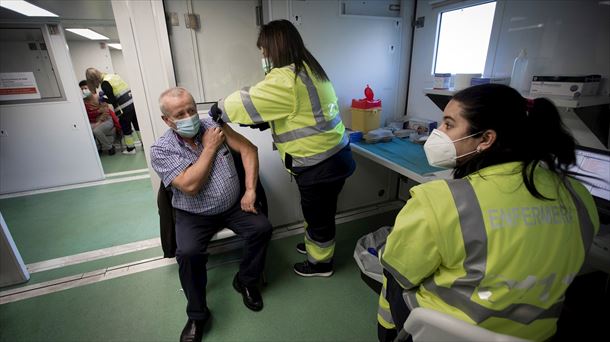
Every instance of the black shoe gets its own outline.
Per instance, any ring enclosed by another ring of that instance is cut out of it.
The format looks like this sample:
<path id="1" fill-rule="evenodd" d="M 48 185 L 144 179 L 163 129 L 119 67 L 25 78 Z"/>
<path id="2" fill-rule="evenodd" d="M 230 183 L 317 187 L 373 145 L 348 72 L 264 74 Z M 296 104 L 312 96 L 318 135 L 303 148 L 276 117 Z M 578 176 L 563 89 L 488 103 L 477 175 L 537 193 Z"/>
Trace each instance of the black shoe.
<path id="1" fill-rule="evenodd" d="M 205 324 L 209 319 L 210 315 L 209 310 L 206 310 L 206 315 L 203 319 L 199 320 L 188 319 L 186 324 L 181 333 L 180 338 L 180 342 L 198 342 L 202 341 L 203 332 Z"/>
<path id="2" fill-rule="evenodd" d="M 259 289 L 254 286 L 247 286 L 241 283 L 238 279 L 238 274 L 236 274 L 233 280 L 233 285 L 234 289 L 242 295 L 245 306 L 254 311 L 258 311 L 262 310 L 263 306 L 263 301 Z"/>
<path id="3" fill-rule="evenodd" d="M 301 254 L 305 255 L 307 254 L 306 249 L 305 243 L 298 243 L 296 246 L 296 251 Z"/>
<path id="4" fill-rule="evenodd" d="M 305 262 L 298 263 L 294 265 L 294 272 L 299 275 L 305 277 L 328 277 L 332 276 L 333 272 L 333 263 L 322 263 L 314 264 L 307 261 L 303 261 Z"/>
<path id="5" fill-rule="evenodd" d="M 112 146 L 111 149 L 108 150 L 108 155 L 114 155 L 116 152 L 116 150 L 114 146 Z"/>

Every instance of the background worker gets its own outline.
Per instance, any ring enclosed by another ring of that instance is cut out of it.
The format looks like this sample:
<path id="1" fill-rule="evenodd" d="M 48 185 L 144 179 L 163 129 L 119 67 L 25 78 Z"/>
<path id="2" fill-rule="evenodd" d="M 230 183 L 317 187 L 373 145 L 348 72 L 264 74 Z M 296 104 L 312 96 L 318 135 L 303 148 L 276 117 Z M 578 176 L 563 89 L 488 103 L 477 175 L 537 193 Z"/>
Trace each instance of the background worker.
<path id="1" fill-rule="evenodd" d="M 335 92 L 324 69 L 306 48 L 299 33 L 292 23 L 286 20 L 277 20 L 261 26 L 257 42 L 258 48 L 262 50 L 265 79 L 256 85 L 229 95 L 209 112 L 214 119 L 260 127 L 266 123 L 271 125 L 272 137 L 287 170 L 295 176 L 301 197 L 301 205 L 306 224 L 305 243 L 296 246 L 300 253 L 307 254 L 307 261 L 294 265 L 294 271 L 301 276 L 320 276 L 327 277 L 333 275 L 333 259 L 335 244 L 335 216 L 338 196 L 346 180 L 355 171 L 355 166 L 345 129 L 340 116 Z"/>
<path id="2" fill-rule="evenodd" d="M 430 165 L 454 169 L 454 180 L 440 180 L 422 184 L 411 189 L 412 196 L 397 217 L 381 256 L 384 277 L 378 310 L 379 340 L 391 340 L 398 334 L 399 340 L 407 336 L 402 327 L 412 309 L 422 307 L 439 311 L 495 332 L 538 341 L 548 340 L 555 333 L 565 291 L 579 271 L 599 226 L 599 218 L 592 197 L 583 185 L 567 175 L 567 167 L 575 162 L 575 142 L 563 125 L 557 110 L 551 102 L 542 98 L 529 102 L 515 90 L 505 85 L 487 84 L 464 89 L 456 94 L 445 108 L 441 128 L 433 131 L 424 146 Z"/>
<path id="3" fill-rule="evenodd" d="M 209 118 L 200 121 L 192 95 L 185 88 L 170 88 L 161 94 L 159 101 L 163 119 L 170 129 L 151 146 L 151 164 L 160 177 L 164 185 L 173 191 L 172 205 L 175 209 L 176 257 L 179 267 L 179 278 L 188 302 L 186 311 L 189 318 L 181 334 L 180 341 L 201 341 L 204 327 L 210 316 L 206 298 L 207 270 L 207 247 L 214 234 L 225 226 L 244 239 L 244 254 L 239 269 L 233 280 L 233 288 L 241 294 L 245 306 L 254 311 L 262 310 L 263 302 L 258 285 L 264 267 L 267 248 L 273 230 L 266 216 L 257 208 L 256 187 L 258 176 L 258 159 L 257 148 L 245 138 L 234 131 L 227 125 L 220 126 Z M 244 165 L 245 193 L 240 197 L 240 183 L 230 149 L 240 155 Z"/>
<path id="4" fill-rule="evenodd" d="M 114 140 L 114 137 L 121 129 L 118 119 L 115 114 L 106 103 L 100 103 L 99 98 L 97 94 L 93 94 L 88 87 L 87 82 L 84 80 L 78 83 L 82 93 L 83 99 L 93 133 L 93 134 L 99 146 L 98 149 L 98 153 L 106 152 L 110 155 L 114 155 L 116 150 L 113 144 Z"/>
<path id="5" fill-rule="evenodd" d="M 133 136 L 132 135 L 134 129 L 139 135 L 139 125 L 137 119 L 132 97 L 130 89 L 128 85 L 119 75 L 103 73 L 95 68 L 88 68 L 86 71 L 86 77 L 90 90 L 94 93 L 99 86 L 103 92 L 107 102 L 112 104 L 121 124 L 122 132 L 125 139 L 126 149 L 121 153 L 126 154 L 136 154 Z"/>

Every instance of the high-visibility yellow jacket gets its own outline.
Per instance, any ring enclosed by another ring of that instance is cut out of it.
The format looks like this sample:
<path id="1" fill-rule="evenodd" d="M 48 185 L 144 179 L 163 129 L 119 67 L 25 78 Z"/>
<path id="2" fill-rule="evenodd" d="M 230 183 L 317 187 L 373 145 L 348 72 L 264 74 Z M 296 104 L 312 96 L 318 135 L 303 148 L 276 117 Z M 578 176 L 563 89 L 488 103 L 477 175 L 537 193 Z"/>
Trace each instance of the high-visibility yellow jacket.
<path id="1" fill-rule="evenodd" d="M 219 102 L 219 108 L 223 112 L 222 117 L 224 121 L 249 125 L 270 122 L 274 142 L 287 169 L 294 167 L 307 167 L 315 165 L 327 159 L 345 147 L 349 143 L 339 112 L 336 95 L 331 83 L 327 81 L 319 81 L 306 65 L 296 78 L 293 65 L 272 69 L 264 80 L 253 86 L 234 92 Z"/>
<path id="2" fill-rule="evenodd" d="M 388 277 L 384 280 L 384 288 L 390 280 L 397 282 L 404 290 L 402 297 L 408 308 L 423 307 L 436 310 L 496 332 L 534 340 L 545 340 L 554 334 L 565 291 L 580 269 L 593 238 L 599 228 L 599 217 L 591 195 L 578 181 L 568 178 L 565 183 L 554 173 L 541 167 L 535 169 L 535 186 L 541 194 L 554 200 L 541 200 L 532 196 L 523 183 L 521 174 L 522 162 L 512 162 L 485 168 L 461 180 L 435 181 L 411 188 L 412 197 L 398 215 L 380 259 Z M 378 323 L 387 328 L 395 328 L 391 313 L 392 304 L 385 299 L 385 287 L 379 300 Z"/>
<path id="3" fill-rule="evenodd" d="M 102 74 L 102 81 L 108 82 L 112 88 L 112 94 L 117 102 L 112 103 L 115 108 L 116 112 L 122 112 L 122 110 L 126 108 L 133 103 L 129 86 L 119 75 L 113 74 Z"/>

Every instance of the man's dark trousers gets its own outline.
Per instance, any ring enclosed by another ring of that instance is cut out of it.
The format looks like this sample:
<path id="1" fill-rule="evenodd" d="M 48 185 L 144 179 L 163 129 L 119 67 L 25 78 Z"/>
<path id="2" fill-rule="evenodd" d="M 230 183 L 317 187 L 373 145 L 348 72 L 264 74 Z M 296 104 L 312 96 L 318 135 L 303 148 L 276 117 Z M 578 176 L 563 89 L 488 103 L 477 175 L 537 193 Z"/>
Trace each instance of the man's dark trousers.
<path id="1" fill-rule="evenodd" d="M 265 215 L 261 213 L 257 214 L 248 213 L 241 210 L 239 199 L 229 210 L 217 215 L 207 216 L 199 215 L 176 209 L 176 241 L 177 245 L 176 258 L 179 265 L 179 277 L 188 302 L 186 311 L 189 318 L 194 319 L 203 319 L 207 307 L 205 289 L 207 281 L 206 263 L 208 258 L 207 249 L 210 240 L 217 231 L 225 227 L 229 228 L 245 240 L 243 256 L 239 272 L 239 281 L 246 286 L 256 286 L 264 268 L 266 252 L 272 232 L 272 227 Z"/>

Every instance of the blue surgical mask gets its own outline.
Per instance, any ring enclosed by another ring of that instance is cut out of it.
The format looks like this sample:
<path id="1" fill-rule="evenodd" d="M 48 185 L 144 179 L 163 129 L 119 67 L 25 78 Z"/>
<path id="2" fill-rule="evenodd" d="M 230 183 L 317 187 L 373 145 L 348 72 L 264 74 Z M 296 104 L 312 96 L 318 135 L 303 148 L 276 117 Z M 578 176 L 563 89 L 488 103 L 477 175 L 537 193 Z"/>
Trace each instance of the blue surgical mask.
<path id="1" fill-rule="evenodd" d="M 200 126 L 200 122 L 198 114 L 195 114 L 190 117 L 178 120 L 173 121 L 176 126 L 175 132 L 179 134 L 182 137 L 187 138 L 191 138 L 195 136 L 199 132 Z"/>
<path id="2" fill-rule="evenodd" d="M 273 67 L 273 65 L 271 61 L 267 58 L 263 57 L 261 60 L 262 64 L 262 68 L 265 74 L 268 74 L 271 70 Z"/>
<path id="3" fill-rule="evenodd" d="M 83 99 L 84 99 L 92 95 L 91 91 L 88 89 L 82 89 L 82 93 Z"/>

